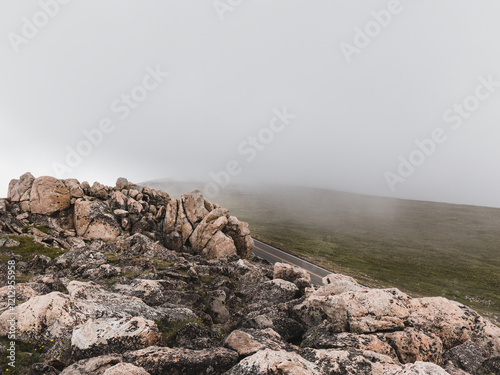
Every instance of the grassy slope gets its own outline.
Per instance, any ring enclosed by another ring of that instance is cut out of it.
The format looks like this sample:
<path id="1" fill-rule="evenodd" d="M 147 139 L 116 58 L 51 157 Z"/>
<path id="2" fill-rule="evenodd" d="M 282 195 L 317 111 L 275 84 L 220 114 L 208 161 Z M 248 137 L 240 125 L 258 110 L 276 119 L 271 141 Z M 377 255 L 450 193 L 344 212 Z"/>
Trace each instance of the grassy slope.
<path id="1" fill-rule="evenodd" d="M 274 189 L 248 191 L 229 187 L 223 191 L 215 201 L 230 209 L 232 214 L 250 223 L 253 235 L 273 245 L 320 264 L 331 270 L 351 275 L 369 286 L 395 286 L 415 296 L 443 296 L 466 304 L 498 321 L 500 311 L 500 209 L 390 199 L 364 196 L 317 189 L 289 189 L 285 192 Z M 185 187 L 190 190 L 192 186 L 182 186 L 163 185 L 166 191 L 176 196 Z"/>

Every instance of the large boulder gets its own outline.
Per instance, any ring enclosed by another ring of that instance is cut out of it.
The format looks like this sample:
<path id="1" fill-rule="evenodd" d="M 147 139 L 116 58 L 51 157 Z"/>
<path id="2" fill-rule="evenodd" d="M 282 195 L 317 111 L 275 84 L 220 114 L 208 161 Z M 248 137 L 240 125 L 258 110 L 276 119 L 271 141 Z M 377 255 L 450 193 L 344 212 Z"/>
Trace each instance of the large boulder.
<path id="1" fill-rule="evenodd" d="M 72 334 L 71 341 L 73 352 L 78 358 L 92 357 L 104 354 L 115 353 L 122 353 L 128 350 L 136 350 L 155 345 L 160 345 L 162 338 L 155 323 L 142 317 L 126 317 L 121 319 L 106 318 L 96 319 L 92 319 L 74 329 Z"/>
<path id="2" fill-rule="evenodd" d="M 326 349 L 315 350 L 313 349 L 305 349 L 302 354 L 304 358 L 318 366 L 322 374 L 345 374 L 380 375 L 392 374 L 394 371 L 398 371 L 401 367 L 400 363 L 390 357 L 370 351 L 342 350 Z"/>
<path id="3" fill-rule="evenodd" d="M 244 330 L 235 330 L 225 339 L 225 346 L 233 350 L 237 351 L 239 355 L 245 357 L 254 354 L 259 351 L 265 349 L 269 349 L 278 351 L 284 349 L 287 345 L 282 340 L 281 336 L 271 328 L 261 330 L 250 329 Z"/>
<path id="4" fill-rule="evenodd" d="M 48 294 L 31 298 L 26 302 L 15 307 L 14 311 L 5 311 L 0 317 L 0 336 L 6 336 L 11 326 L 12 312 L 16 314 L 16 335 L 19 340 L 27 342 L 31 340 L 39 342 L 49 342 L 56 339 L 61 339 L 69 336 L 72 330 L 87 319 L 87 315 L 82 310 L 69 296 L 58 292 L 53 292 Z"/>
<path id="5" fill-rule="evenodd" d="M 202 194 L 199 190 L 194 190 L 193 192 L 184 194 L 182 195 L 181 200 L 185 212 L 188 219 L 192 225 L 194 225 L 201 221 L 209 212 L 205 205 L 205 200 Z"/>
<path id="6" fill-rule="evenodd" d="M 473 329 L 479 316 L 474 311 L 459 303 L 440 297 L 428 297 L 408 300 L 407 304 L 410 314 L 409 322 L 416 330 L 431 332 L 437 335 L 443 343 L 444 349 L 448 349 L 461 344 L 472 338 Z"/>
<path id="7" fill-rule="evenodd" d="M 302 268 L 286 263 L 282 263 L 278 262 L 274 264 L 273 273 L 273 279 L 282 279 L 291 282 L 295 283 L 296 280 L 301 279 L 307 279 L 310 283 L 311 279 L 310 274 Z"/>
<path id="8" fill-rule="evenodd" d="M 321 294 L 318 295 L 314 293 L 307 298 L 302 304 L 298 305 L 294 308 L 295 312 L 306 322 L 313 322 L 318 320 L 312 316 L 307 316 L 313 314 L 318 314 L 318 310 L 331 319 L 338 327 L 340 331 L 347 331 L 355 333 L 369 333 L 400 330 L 404 329 L 406 320 L 408 319 L 409 312 L 406 306 L 406 302 L 409 298 L 408 296 L 397 289 L 365 289 L 367 290 L 352 291 L 339 294 L 325 296 Z"/>
<path id="9" fill-rule="evenodd" d="M 417 361 L 417 362 L 411 364 L 407 364 L 401 369 L 390 374 L 392 375 L 451 375 L 439 366 L 435 364 L 426 362 Z"/>
<path id="10" fill-rule="evenodd" d="M 241 361 L 229 371 L 225 375 L 320 375 L 321 373 L 318 367 L 313 363 L 308 361 L 295 352 L 275 351 L 268 349 L 264 349 L 248 357 Z"/>
<path id="11" fill-rule="evenodd" d="M 150 375 L 148 372 L 141 367 L 138 367 L 128 363 L 125 363 L 121 362 L 107 369 L 103 374 L 104 375 Z"/>
<path id="12" fill-rule="evenodd" d="M 255 293 L 252 299 L 252 303 L 257 303 L 261 305 L 275 305 L 281 303 L 287 302 L 295 298 L 298 294 L 299 290 L 295 284 L 291 282 L 280 279 L 272 279 L 274 280 L 267 281 L 261 284 L 256 288 Z"/>
<path id="13" fill-rule="evenodd" d="M 253 250 L 254 246 L 254 241 L 250 234 L 249 224 L 246 222 L 240 221 L 234 216 L 229 216 L 227 225 L 225 229 L 225 233 L 229 235 L 233 240 L 235 244 L 237 251 L 238 255 L 242 258 L 248 258 L 251 254 Z"/>
<path id="14" fill-rule="evenodd" d="M 91 201 L 82 199 L 78 199 L 75 204 L 74 213 L 74 218 L 75 228 L 78 236 L 85 237 L 92 239 L 99 239 L 105 241 L 114 241 L 121 233 L 121 228 L 114 215 L 110 213 L 108 205 L 101 201 L 97 200 Z"/>
<path id="15" fill-rule="evenodd" d="M 121 362 L 121 357 L 117 355 L 107 355 L 81 360 L 64 369 L 59 375 L 103 375 L 107 370 L 112 368 Z"/>
<path id="16" fill-rule="evenodd" d="M 70 193 L 72 199 L 82 198 L 84 195 L 83 189 L 82 189 L 81 185 L 77 179 L 67 179 L 63 180 L 67 188 L 69 189 Z"/>
<path id="17" fill-rule="evenodd" d="M 232 239 L 221 231 L 217 231 L 213 237 L 207 243 L 205 248 L 202 252 L 202 254 L 209 259 L 216 259 L 233 256 L 237 254 L 235 245 Z"/>
<path id="18" fill-rule="evenodd" d="M 449 350 L 443 355 L 443 362 L 447 370 L 449 368 L 454 370 L 459 369 L 472 374 L 476 374 L 476 371 L 487 358 L 487 355 L 486 351 L 471 340 L 464 343 Z"/>
<path id="19" fill-rule="evenodd" d="M 314 292 L 314 295 L 319 296 L 325 296 L 341 294 L 346 292 L 357 291 L 367 289 L 362 286 L 354 279 L 352 277 L 340 274 L 329 274 L 322 279 L 322 285 L 319 289 Z"/>
<path id="20" fill-rule="evenodd" d="M 316 349 L 357 350 L 362 351 L 369 350 L 380 354 L 385 355 L 397 360 L 398 357 L 393 347 L 375 335 L 358 334 L 343 332 L 337 332 L 335 324 L 325 322 L 317 326 L 314 326 L 305 333 L 301 345 L 304 348 L 308 347 Z"/>
<path id="21" fill-rule="evenodd" d="M 71 204 L 71 195 L 69 190 L 64 183 L 64 182 L 53 177 L 46 176 L 35 179 L 31 188 L 30 201 L 30 208 L 32 213 L 39 214 L 50 215 L 69 208 Z"/>
<path id="22" fill-rule="evenodd" d="M 27 172 L 20 177 L 20 179 L 15 179 L 10 181 L 8 192 L 8 197 L 12 202 L 16 202 L 29 201 L 32 187 L 33 183 L 35 179 L 31 173 Z"/>
<path id="23" fill-rule="evenodd" d="M 412 328 L 408 328 L 403 331 L 394 332 L 385 334 L 385 337 L 390 344 L 396 351 L 401 363 L 412 363 L 418 361 L 427 362 L 440 363 L 443 352 L 443 345 L 441 339 L 432 333 L 425 333 L 417 331 Z"/>
<path id="24" fill-rule="evenodd" d="M 66 286 L 72 300 L 90 317 L 103 318 L 122 318 L 130 316 L 141 316 L 147 319 L 155 321 L 163 317 L 164 313 L 161 311 L 149 306 L 139 298 L 111 292 L 105 290 L 93 282 L 88 282 L 72 281 Z"/>
<path id="25" fill-rule="evenodd" d="M 198 253 L 202 251 L 206 247 L 208 243 L 215 234 L 223 229 L 227 223 L 228 209 L 219 208 L 214 210 L 207 214 L 195 229 L 192 234 L 190 239 L 190 243 L 194 251 Z"/>
<path id="26" fill-rule="evenodd" d="M 210 374 L 222 374 L 237 363 L 238 359 L 238 355 L 236 352 L 222 348 L 215 348 L 200 350 L 195 350 L 179 348 L 157 347 L 153 346 L 148 348 L 135 351 L 128 352 L 123 355 L 124 361 L 142 367 L 152 375 L 160 375 L 164 374 L 177 375 L 195 374 L 199 375 Z"/>

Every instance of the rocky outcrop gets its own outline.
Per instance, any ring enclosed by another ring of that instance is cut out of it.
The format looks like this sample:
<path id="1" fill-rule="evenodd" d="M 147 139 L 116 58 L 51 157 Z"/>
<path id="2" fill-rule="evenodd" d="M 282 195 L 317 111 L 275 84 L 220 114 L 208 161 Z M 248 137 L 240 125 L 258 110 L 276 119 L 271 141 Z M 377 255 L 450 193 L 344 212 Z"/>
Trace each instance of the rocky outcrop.
<path id="1" fill-rule="evenodd" d="M 179 199 L 173 199 L 163 192 L 129 183 L 126 179 L 119 178 L 115 187 L 42 177 L 37 180 L 28 173 L 10 184 L 8 199 L 0 200 L 0 249 L 2 256 L 16 261 L 17 287 L 7 286 L 8 270 L 4 263 L 0 268 L 0 336 L 6 336 L 14 327 L 20 350 L 35 344 L 39 355 L 22 354 L 36 360 L 28 374 L 220 374 L 347 374 L 378 375 L 427 374 L 477 375 L 499 372 L 500 329 L 464 305 L 439 297 L 414 298 L 396 289 L 376 289 L 365 287 L 349 276 L 331 274 L 322 279 L 322 286 L 312 285 L 310 275 L 300 268 L 282 263 L 271 265 L 251 255 L 252 243 L 247 223 L 240 222 L 225 209 L 206 200 L 198 190 L 185 194 Z M 14 291 L 17 297 L 15 307 L 7 302 Z"/>
<path id="2" fill-rule="evenodd" d="M 31 187 L 30 200 L 30 209 L 32 213 L 39 214 L 50 215 L 69 208 L 71 203 L 71 198 L 70 191 L 66 186 L 63 181 L 50 177 L 40 177 L 35 179 Z"/>
<path id="3" fill-rule="evenodd" d="M 120 353 L 130 350 L 136 350 L 160 344 L 162 340 L 161 336 L 155 323 L 142 317 L 126 317 L 121 319 L 105 318 L 89 320 L 82 325 L 75 328 L 72 333 L 71 342 L 73 352 L 76 358 L 93 357 L 110 353 Z"/>
<path id="4" fill-rule="evenodd" d="M 54 292 L 40 296 L 36 296 L 31 298 L 26 302 L 17 306 L 14 311 L 6 311 L 0 315 L 0 336 L 6 336 L 10 328 L 10 321 L 13 312 L 18 317 L 16 324 L 16 332 L 20 339 L 27 342 L 32 340 L 42 342 L 50 342 L 50 340 L 67 337 L 74 327 L 86 320 L 87 317 L 69 296 L 58 292 Z"/>
<path id="5" fill-rule="evenodd" d="M 264 375 L 273 374 L 277 375 L 281 374 L 286 375 L 320 375 L 319 369 L 315 364 L 308 361 L 296 353 L 280 351 L 275 351 L 268 349 L 264 349 L 243 360 L 226 373 L 226 375 Z"/>
<path id="6" fill-rule="evenodd" d="M 204 349 L 199 351 L 179 348 L 154 347 L 125 353 L 123 357 L 125 361 L 132 363 L 145 369 L 152 375 L 161 375 L 167 373 L 173 375 L 196 374 L 221 374 L 235 365 L 238 360 L 238 356 L 236 352 L 222 348 Z"/>
<path id="7" fill-rule="evenodd" d="M 121 228 L 115 216 L 109 212 L 108 206 L 103 202 L 99 200 L 92 201 L 81 198 L 76 201 L 74 207 L 74 215 L 75 229 L 78 235 L 78 236 L 93 239 L 100 239 L 106 241 L 114 241 L 121 233 Z"/>
<path id="8" fill-rule="evenodd" d="M 102 375 L 108 370 L 114 367 L 121 362 L 121 356 L 101 356 L 79 361 L 68 367 L 64 369 L 61 373 L 61 375 L 84 375 L 91 374 Z"/>
<path id="9" fill-rule="evenodd" d="M 36 217 L 39 222 L 47 223 L 57 232 L 66 231 L 67 235 L 106 241 L 113 241 L 135 234 L 142 234 L 173 250 L 180 251 L 194 252 L 209 258 L 218 258 L 238 255 L 244 258 L 250 257 L 254 244 L 247 223 L 239 221 L 226 210 L 206 200 L 198 189 L 182 195 L 181 199 L 172 199 L 164 192 L 130 183 L 124 178 L 119 178 L 114 188 L 96 182 L 91 186 L 86 182 L 80 184 L 76 179 L 61 180 L 47 176 L 34 178 L 29 172 L 9 184 L 8 199 L 0 201 L 0 211 L 14 210 L 15 223 L 9 223 L 12 231 L 19 233 L 33 215 L 45 215 L 51 217 L 46 219 Z M 72 240 L 68 240 L 58 244 L 62 248 L 70 249 Z M 25 212 L 24 216 L 19 216 L 19 212 Z"/>

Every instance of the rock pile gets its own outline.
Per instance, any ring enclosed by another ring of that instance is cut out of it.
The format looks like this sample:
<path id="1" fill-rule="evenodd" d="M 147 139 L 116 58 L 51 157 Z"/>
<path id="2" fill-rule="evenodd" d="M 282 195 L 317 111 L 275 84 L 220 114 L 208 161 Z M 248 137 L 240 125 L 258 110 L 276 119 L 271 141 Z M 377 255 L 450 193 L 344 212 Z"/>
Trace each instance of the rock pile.
<path id="1" fill-rule="evenodd" d="M 61 180 L 51 177 L 34 178 L 29 172 L 10 182 L 7 199 L 0 201 L 0 212 L 7 212 L 7 204 L 13 216 L 11 222 L 5 222 L 13 232 L 17 232 L 30 223 L 45 225 L 65 233 L 69 237 L 93 240 L 113 241 L 139 233 L 159 242 L 170 249 L 201 254 L 209 258 L 217 258 L 236 255 L 247 259 L 253 250 L 253 243 L 247 223 L 238 221 L 236 217 L 228 215 L 230 211 L 208 201 L 198 190 L 182 195 L 181 199 L 172 199 L 165 192 L 130 183 L 124 178 L 119 178 L 114 188 L 105 186 L 97 182 L 91 186 L 86 182 L 80 183 L 74 179 Z M 59 241 L 55 238 L 59 246 L 68 249 L 73 246 L 75 241 Z"/>
<path id="2" fill-rule="evenodd" d="M 427 374 L 476 375 L 500 373 L 500 329 L 466 306 L 440 297 L 413 298 L 397 289 L 371 289 L 344 275 L 332 274 L 324 278 L 321 286 L 312 286 L 310 276 L 300 268 L 280 263 L 271 265 L 251 255 L 252 242 L 247 224 L 240 222 L 224 209 L 206 200 L 197 190 L 174 201 L 166 193 L 118 180 L 115 188 L 44 177 L 36 179 L 27 174 L 10 183 L 9 198 L 0 201 L 0 255 L 16 261 L 16 305 L 9 307 L 5 301 L 12 290 L 7 284 L 7 264 L 0 265 L 0 337 L 9 334 L 11 313 L 16 313 L 16 340 L 41 352 L 34 363 L 27 363 L 25 373 L 75 375 L 145 374 L 308 375 L 330 374 L 395 375 Z"/>

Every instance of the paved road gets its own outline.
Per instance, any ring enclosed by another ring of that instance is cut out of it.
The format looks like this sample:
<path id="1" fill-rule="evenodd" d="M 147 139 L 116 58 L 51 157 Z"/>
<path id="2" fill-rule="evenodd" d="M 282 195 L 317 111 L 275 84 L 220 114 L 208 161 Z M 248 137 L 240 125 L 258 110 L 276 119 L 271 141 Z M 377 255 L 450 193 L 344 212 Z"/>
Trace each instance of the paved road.
<path id="1" fill-rule="evenodd" d="M 322 278 L 332 272 L 317 266 L 311 263 L 264 243 L 254 238 L 255 243 L 254 252 L 255 255 L 272 263 L 282 262 L 294 265 L 304 269 L 310 274 L 312 283 L 318 285 L 322 285 Z"/>

